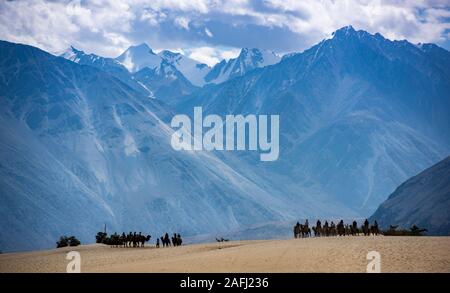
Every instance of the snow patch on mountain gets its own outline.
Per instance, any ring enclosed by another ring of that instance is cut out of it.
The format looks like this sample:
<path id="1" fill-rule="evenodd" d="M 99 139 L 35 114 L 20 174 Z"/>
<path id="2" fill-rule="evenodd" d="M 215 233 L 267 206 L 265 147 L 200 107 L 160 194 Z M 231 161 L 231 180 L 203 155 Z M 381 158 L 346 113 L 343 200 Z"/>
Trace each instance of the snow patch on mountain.
<path id="1" fill-rule="evenodd" d="M 144 43 L 139 45 L 129 47 L 126 51 L 116 58 L 116 60 L 125 66 L 129 71 L 133 73 L 138 71 L 146 67 L 153 69 L 158 67 L 162 60 L 158 55 L 153 52 L 153 50 L 146 44 Z"/>
<path id="2" fill-rule="evenodd" d="M 241 76 L 254 69 L 271 65 L 278 63 L 281 59 L 281 57 L 271 51 L 265 50 L 243 48 L 237 58 L 233 58 L 227 61 L 223 60 L 219 63 L 215 65 L 205 77 L 205 81 L 211 83 L 221 83 L 237 76 Z"/>
<path id="3" fill-rule="evenodd" d="M 193 85 L 202 87 L 205 83 L 204 78 L 211 68 L 204 63 L 200 63 L 190 58 L 179 53 L 175 53 L 167 50 L 164 50 L 157 54 L 167 62 L 173 66 L 183 74 Z"/>

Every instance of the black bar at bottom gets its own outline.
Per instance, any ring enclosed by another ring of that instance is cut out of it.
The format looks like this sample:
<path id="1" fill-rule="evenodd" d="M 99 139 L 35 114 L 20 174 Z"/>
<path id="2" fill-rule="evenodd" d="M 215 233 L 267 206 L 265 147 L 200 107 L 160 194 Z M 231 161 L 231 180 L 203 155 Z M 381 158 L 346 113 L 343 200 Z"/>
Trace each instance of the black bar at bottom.
<path id="1" fill-rule="evenodd" d="M 278 273 L 274 274 L 262 273 L 241 274 L 227 273 L 164 274 L 160 273 L 152 274 L 0 274 L 0 287 L 15 290 L 21 289 L 28 290 L 56 290 L 62 292 L 72 291 L 83 292 L 87 290 L 98 292 L 120 291 L 127 292 L 132 289 L 143 289 L 139 292 L 152 292 L 163 289 L 168 290 L 174 289 L 178 292 L 189 291 L 202 292 L 255 292 L 259 291 L 295 289 L 299 290 L 312 289 L 351 289 L 367 291 L 386 289 L 403 291 L 407 289 L 419 290 L 421 289 L 428 290 L 435 287 L 450 289 L 449 274 L 332 274 L 300 274 Z"/>

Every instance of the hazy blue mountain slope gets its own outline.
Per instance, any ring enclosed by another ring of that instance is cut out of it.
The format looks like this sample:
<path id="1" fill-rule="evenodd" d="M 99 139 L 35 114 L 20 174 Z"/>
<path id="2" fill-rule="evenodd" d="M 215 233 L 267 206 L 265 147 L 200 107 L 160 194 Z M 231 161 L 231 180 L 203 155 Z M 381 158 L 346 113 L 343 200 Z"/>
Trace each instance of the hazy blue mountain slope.
<path id="1" fill-rule="evenodd" d="M 245 75 L 215 86 L 207 86 L 177 104 L 178 111 L 189 113 L 194 106 L 203 106 L 204 112 L 217 114 L 242 113 L 280 114 L 281 140 L 279 160 L 273 164 L 258 164 L 256 168 L 295 179 L 302 175 L 316 182 L 327 195 L 364 215 L 370 214 L 399 183 L 448 155 L 450 151 L 450 79 L 445 69 L 419 47 L 404 41 L 389 41 L 378 34 L 372 35 L 363 31 L 355 31 L 351 26 L 335 31 L 334 36 L 301 53 L 291 55 L 274 65 L 254 70 Z M 440 50 L 439 60 L 450 55 L 446 50 Z"/>
<path id="2" fill-rule="evenodd" d="M 299 214 L 324 215 L 347 214 L 352 212 L 338 203 L 325 199 L 318 186 L 294 190 L 303 192 L 303 197 L 292 197 L 284 186 L 276 186 L 275 177 L 267 181 L 264 173 L 258 173 L 250 164 L 242 163 L 233 156 L 228 158 L 216 153 L 190 153 L 174 151 L 170 145 L 172 129 L 166 125 L 173 115 L 164 104 L 131 87 L 113 76 L 91 66 L 80 65 L 29 46 L 0 42 L 0 117 L 2 122 L 0 152 L 2 156 L 0 194 L 2 221 L 1 236 L 1 250 L 12 250 L 51 247 L 61 234 L 75 234 L 84 242 L 93 242 L 95 233 L 106 223 L 109 231 L 137 230 L 157 236 L 167 231 L 176 231 L 188 236 L 229 231 L 257 223 L 292 220 Z"/>
<path id="3" fill-rule="evenodd" d="M 146 67 L 137 72 L 133 75 L 135 80 L 144 87 L 152 92 L 154 96 L 168 103 L 184 95 L 187 95 L 191 93 L 196 89 L 185 76 L 172 65 L 163 60 L 159 66 L 153 69 Z"/>
<path id="4" fill-rule="evenodd" d="M 450 157 L 447 158 L 409 179 L 396 188 L 394 192 L 384 201 L 370 218 L 372 221 L 377 220 L 381 227 L 387 229 L 391 225 L 397 225 L 401 228 L 408 229 L 414 225 L 428 229 L 427 235 L 450 235 Z"/>
<path id="5" fill-rule="evenodd" d="M 124 55 L 122 61 L 132 68 L 132 85 L 101 67 L 81 65 L 49 54 L 33 47 L 0 42 L 0 108 L 1 130 L 0 153 L 2 157 L 0 193 L 2 221 L 1 250 L 52 247 L 59 234 L 75 234 L 85 242 L 93 242 L 93 235 L 106 223 L 109 230 L 138 230 L 155 236 L 167 231 L 178 231 L 186 236 L 240 234 L 250 231 L 263 235 L 271 234 L 251 227 L 273 227 L 274 232 L 285 223 L 303 218 L 336 218 L 367 217 L 403 181 L 447 156 L 450 152 L 450 82 L 448 68 L 449 52 L 433 45 L 413 45 L 405 41 L 392 42 L 377 34 L 373 35 L 347 27 L 336 31 L 334 36 L 299 54 L 292 54 L 276 64 L 253 69 L 220 84 L 195 88 L 171 62 L 150 63 L 146 47 L 140 54 Z M 176 152 L 169 146 L 172 130 L 167 124 L 175 112 L 192 114 L 193 106 L 202 106 L 206 114 L 280 114 L 280 156 L 276 162 L 260 162 L 257 152 Z M 171 102 L 176 108 L 172 110 L 163 101 Z M 177 99 L 192 90 L 196 92 Z"/>
<path id="6" fill-rule="evenodd" d="M 84 52 L 73 47 L 71 47 L 60 56 L 81 65 L 90 65 L 112 74 L 115 76 L 124 80 L 129 79 L 130 75 L 128 71 L 121 63 L 116 60 L 112 58 L 107 58 L 103 57 L 93 54 L 88 54 Z"/>
<path id="7" fill-rule="evenodd" d="M 91 233 L 103 225 L 106 221 L 117 227 L 114 213 L 104 199 L 90 189 L 69 169 L 50 153 L 42 143 L 38 141 L 30 131 L 15 121 L 2 115 L 0 127 L 0 175 L 0 184 L 1 198 L 0 213 L 2 217 L 0 233 L 0 246 L 2 251 L 44 248 L 52 247 L 59 235 L 67 234 L 74 235 L 85 241 L 92 239 Z"/>

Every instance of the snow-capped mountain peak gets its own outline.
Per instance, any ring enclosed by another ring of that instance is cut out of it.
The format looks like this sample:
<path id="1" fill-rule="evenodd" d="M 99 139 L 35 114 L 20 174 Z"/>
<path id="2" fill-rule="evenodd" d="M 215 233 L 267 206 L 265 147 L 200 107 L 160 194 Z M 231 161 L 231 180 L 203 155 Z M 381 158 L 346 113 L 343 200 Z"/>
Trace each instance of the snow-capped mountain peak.
<path id="1" fill-rule="evenodd" d="M 180 61 L 179 60 L 183 57 L 181 53 L 175 52 L 173 52 L 169 50 L 163 50 L 157 54 L 165 60 L 169 62 L 173 61 L 174 62 Z"/>
<path id="2" fill-rule="evenodd" d="M 60 54 L 60 56 L 66 59 L 76 62 L 76 58 L 79 53 L 83 53 L 84 55 L 84 52 L 76 49 L 75 47 L 71 46 L 70 47 L 66 49 L 63 53 Z"/>
<path id="3" fill-rule="evenodd" d="M 159 66 L 161 62 L 161 57 L 154 53 L 152 49 L 146 44 L 142 42 L 142 44 L 134 46 L 130 46 L 126 51 L 116 58 L 116 60 L 126 67 L 129 71 L 133 73 L 138 71 L 146 67 L 153 69 Z"/>
<path id="4" fill-rule="evenodd" d="M 243 48 L 240 53 L 238 57 L 229 60 L 228 62 L 224 60 L 214 66 L 204 79 L 208 82 L 215 83 L 220 83 L 234 77 L 241 76 L 254 69 L 270 65 L 277 63 L 281 60 L 280 56 L 271 51 L 265 50 L 261 50 L 254 48 L 251 49 L 247 48 Z"/>
<path id="5" fill-rule="evenodd" d="M 169 64 L 173 66 L 183 74 L 193 85 L 198 86 L 203 86 L 205 83 L 204 77 L 207 75 L 211 68 L 205 64 L 201 63 L 186 56 L 180 53 L 173 52 L 168 50 L 164 50 L 157 54 Z"/>
<path id="6" fill-rule="evenodd" d="M 262 67 L 274 64 L 280 61 L 280 57 L 278 55 L 271 51 L 267 50 L 261 50 L 254 48 L 251 49 L 247 48 L 243 48 L 240 53 L 238 57 L 242 63 L 243 63 L 248 66 L 250 65 L 254 65 L 256 67 Z"/>
<path id="7" fill-rule="evenodd" d="M 88 54 L 83 51 L 78 49 L 73 46 L 70 46 L 67 50 L 63 52 L 60 56 L 76 63 L 80 63 L 81 59 L 86 59 L 86 58 L 90 59 L 91 62 L 94 62 L 102 57 L 99 56 L 94 54 Z"/>
<path id="8" fill-rule="evenodd" d="M 93 54 L 88 54 L 72 46 L 60 56 L 77 63 L 91 65 L 95 65 L 103 69 L 105 63 L 115 66 L 120 66 L 127 70 L 129 73 L 134 74 L 145 68 L 156 70 L 165 62 L 177 70 L 194 86 L 201 87 L 207 83 L 220 83 L 234 77 L 241 76 L 254 69 L 278 63 L 282 58 L 270 50 L 262 50 L 254 48 L 243 48 L 238 56 L 227 61 L 223 60 L 212 68 L 189 57 L 180 53 L 166 50 L 156 53 L 146 44 L 142 44 L 131 46 L 119 56 L 116 58 L 106 58 Z"/>

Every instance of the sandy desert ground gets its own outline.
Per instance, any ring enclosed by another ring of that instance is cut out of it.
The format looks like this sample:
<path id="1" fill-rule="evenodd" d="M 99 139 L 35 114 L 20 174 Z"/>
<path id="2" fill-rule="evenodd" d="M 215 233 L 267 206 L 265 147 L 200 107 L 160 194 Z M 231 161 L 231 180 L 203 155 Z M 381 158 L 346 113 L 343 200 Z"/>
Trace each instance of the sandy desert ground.
<path id="1" fill-rule="evenodd" d="M 145 248 L 114 248 L 99 244 L 85 245 L 73 248 L 65 248 L 43 251 L 20 253 L 9 253 L 0 255 L 0 272 L 65 272 L 68 261 L 65 257 L 67 252 L 75 250 L 81 254 L 81 272 L 88 272 L 365 272 L 368 262 L 365 257 L 369 251 L 375 250 L 381 254 L 381 272 L 450 272 L 450 237 L 409 237 L 359 236 L 357 237 L 337 237 L 281 240 L 237 241 L 188 245 L 180 247 L 162 248 L 149 247 Z"/>

